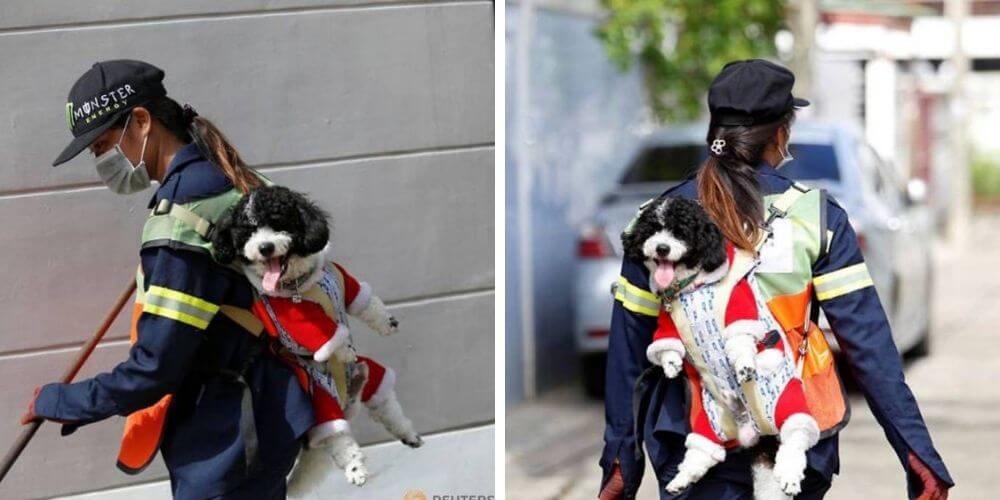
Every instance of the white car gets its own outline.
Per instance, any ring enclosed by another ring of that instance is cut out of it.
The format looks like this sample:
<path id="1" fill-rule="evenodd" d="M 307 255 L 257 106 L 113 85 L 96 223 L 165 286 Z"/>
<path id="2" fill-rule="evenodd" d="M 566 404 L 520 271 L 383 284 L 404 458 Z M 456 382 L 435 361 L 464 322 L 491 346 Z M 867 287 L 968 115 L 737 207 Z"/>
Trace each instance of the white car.
<path id="1" fill-rule="evenodd" d="M 924 204 L 925 185 L 921 180 L 902 181 L 891 166 L 880 159 L 865 142 L 860 132 L 850 127 L 802 120 L 793 125 L 791 151 L 796 159 L 782 168 L 782 173 L 805 184 L 826 189 L 845 209 L 856 232 L 875 286 L 889 317 L 895 341 L 900 351 L 912 355 L 926 355 L 929 349 L 931 284 L 933 272 L 931 250 L 932 231 L 931 212 Z M 575 341 L 582 359 L 585 390 L 595 396 L 603 393 L 604 369 L 613 299 L 610 290 L 620 271 L 622 254 L 620 232 L 634 215 L 639 205 L 687 177 L 704 159 L 707 153 L 704 141 L 706 123 L 660 130 L 647 138 L 622 173 L 617 187 L 605 195 L 590 222 L 582 228 L 577 250 L 573 292 Z M 821 319 L 821 326 L 828 329 L 825 319 Z"/>

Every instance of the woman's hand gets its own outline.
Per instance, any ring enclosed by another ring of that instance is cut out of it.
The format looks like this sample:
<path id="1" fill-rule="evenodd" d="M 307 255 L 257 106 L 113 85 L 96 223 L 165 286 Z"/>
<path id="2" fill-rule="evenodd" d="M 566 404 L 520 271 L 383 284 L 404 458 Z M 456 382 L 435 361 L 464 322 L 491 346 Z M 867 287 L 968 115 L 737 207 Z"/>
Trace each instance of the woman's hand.
<path id="1" fill-rule="evenodd" d="M 946 500 L 948 496 L 948 485 L 941 481 L 926 464 L 925 464 L 911 451 L 908 456 L 908 462 L 910 467 L 919 478 L 923 485 L 923 489 L 918 500 Z"/>
<path id="2" fill-rule="evenodd" d="M 624 496 L 624 483 L 619 465 L 617 462 L 613 466 L 611 476 L 605 486 L 601 491 L 599 495 L 599 500 L 621 500 Z"/>
<path id="3" fill-rule="evenodd" d="M 35 415 L 35 403 L 42 387 L 36 386 L 34 390 L 32 398 L 29 404 L 26 412 L 21 416 L 20 423 L 23 425 L 27 425 L 37 420 L 41 420 L 41 418 Z"/>

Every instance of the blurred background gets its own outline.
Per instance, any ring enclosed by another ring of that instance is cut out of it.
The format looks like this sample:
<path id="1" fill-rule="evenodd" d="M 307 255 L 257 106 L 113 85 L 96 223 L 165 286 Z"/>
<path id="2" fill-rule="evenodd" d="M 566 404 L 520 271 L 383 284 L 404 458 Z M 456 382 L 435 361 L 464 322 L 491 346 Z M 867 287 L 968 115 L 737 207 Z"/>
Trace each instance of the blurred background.
<path id="1" fill-rule="evenodd" d="M 249 163 L 276 182 L 306 192 L 332 215 L 333 255 L 353 273 L 370 283 L 401 322 L 400 335 L 383 340 L 358 323 L 351 324 L 358 347 L 397 370 L 400 402 L 427 442 L 419 451 L 406 449 L 365 416 L 351 423 L 357 438 L 366 448 L 372 479 L 361 489 L 348 483 L 341 472 L 333 470 L 314 498 L 401 498 L 408 489 L 430 497 L 457 493 L 492 495 L 494 483 L 494 268 L 494 207 L 494 156 L 494 68 L 493 5 L 490 1 L 252 0 L 146 2 L 47 0 L 0 4 L 0 109 L 4 110 L 0 134 L 0 252 L 6 285 L 0 293 L 0 450 L 14 441 L 34 386 L 57 380 L 136 271 L 140 233 L 153 189 L 128 197 L 114 195 L 100 181 L 87 153 L 56 169 L 50 163 L 71 138 L 65 123 L 65 98 L 74 81 L 98 59 L 139 58 L 163 68 L 169 95 L 217 123 Z M 111 418 L 60 438 L 58 425 L 45 424 L 0 486 L 0 499 L 17 499 L 77 495 L 92 499 L 170 499 L 165 468 L 159 458 L 139 476 L 124 475 L 115 465 L 124 418 Z M 128 348 L 127 312 L 112 327 L 79 376 L 106 371 L 125 358 Z"/>
<path id="2" fill-rule="evenodd" d="M 1000 391 L 997 387 L 1000 309 L 994 306 L 1000 274 L 1000 166 L 1000 2 L 993 1 L 673 0 L 525 0 L 507 3 L 506 327 L 507 491 L 512 498 L 596 498 L 603 429 L 603 372 L 612 304 L 609 287 L 618 274 L 622 254 L 618 235 L 640 204 L 684 177 L 704 158 L 707 123 L 705 95 L 709 82 L 728 60 L 765 57 L 790 67 L 797 76 L 796 94 L 811 100 L 792 129 L 793 161 L 782 172 L 805 183 L 828 189 L 847 210 L 893 328 L 894 339 L 907 362 L 907 375 L 937 446 L 958 483 L 952 498 L 990 498 L 990 465 L 1000 458 Z M 841 434 L 841 474 L 827 498 L 905 498 L 904 473 L 860 393 L 853 393 L 853 421 Z M 640 497 L 656 499 L 655 482 L 649 470 Z"/>

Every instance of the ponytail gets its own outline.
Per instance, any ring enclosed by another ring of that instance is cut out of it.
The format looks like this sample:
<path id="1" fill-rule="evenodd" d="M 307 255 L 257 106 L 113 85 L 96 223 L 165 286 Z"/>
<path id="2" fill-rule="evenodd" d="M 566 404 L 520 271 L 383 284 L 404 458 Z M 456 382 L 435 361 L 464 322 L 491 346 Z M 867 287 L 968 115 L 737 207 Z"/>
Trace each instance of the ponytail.
<path id="1" fill-rule="evenodd" d="M 259 178 L 245 163 L 235 148 L 221 131 L 209 120 L 195 114 L 191 118 L 191 124 L 189 130 L 191 138 L 198 148 L 218 166 L 235 187 L 245 194 L 252 189 L 260 186 L 261 182 Z M 190 107 L 185 106 L 186 113 L 190 109 L 190 113 L 194 113 Z"/>
<path id="2" fill-rule="evenodd" d="M 247 166 L 235 148 L 221 131 L 209 120 L 201 116 L 189 105 L 182 106 L 169 97 L 164 96 L 151 99 L 142 106 L 169 131 L 179 140 L 185 143 L 194 142 L 203 155 L 219 168 L 235 187 L 244 193 L 262 185 L 261 180 L 251 168 Z"/>
<path id="3" fill-rule="evenodd" d="M 774 123 L 751 126 L 711 126 L 707 138 L 710 154 L 697 173 L 698 196 L 704 209 L 726 238 L 737 247 L 753 253 L 762 234 L 763 216 L 763 201 L 754 167 L 762 160 L 763 152 L 781 127 L 790 126 L 795 112 L 790 112 Z"/>

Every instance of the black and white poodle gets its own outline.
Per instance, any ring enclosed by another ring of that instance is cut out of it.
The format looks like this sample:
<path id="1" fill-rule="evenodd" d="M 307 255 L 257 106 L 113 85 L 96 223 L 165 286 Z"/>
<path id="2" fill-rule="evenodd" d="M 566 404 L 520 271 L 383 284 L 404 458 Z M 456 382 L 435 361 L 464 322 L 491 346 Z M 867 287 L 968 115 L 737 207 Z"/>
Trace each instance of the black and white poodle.
<path id="1" fill-rule="evenodd" d="M 696 202 L 690 200 L 663 196 L 649 202 L 643 206 L 633 226 L 623 233 L 622 240 L 626 257 L 633 260 L 643 262 L 650 271 L 649 289 L 655 292 L 664 292 L 674 281 L 680 282 L 696 273 L 700 273 L 698 281 L 710 282 L 722 277 L 727 272 L 725 241 L 720 231 Z"/>
<path id="2" fill-rule="evenodd" d="M 397 332 L 398 323 L 367 283 L 358 281 L 330 257 L 328 214 L 302 194 L 281 186 L 267 186 L 253 190 L 239 201 L 218 223 L 211 237 L 216 259 L 224 264 L 237 263 L 261 297 L 254 309 L 272 335 L 297 357 L 296 362 L 312 381 L 311 392 L 319 423 L 309 431 L 309 447 L 301 453 L 289 482 L 289 494 L 299 497 L 314 489 L 326 474 L 329 457 L 342 469 L 350 482 L 359 486 L 365 483 L 368 473 L 360 447 L 351 434 L 348 422 L 361 402 L 367 408 L 370 416 L 408 446 L 419 447 L 423 441 L 400 407 L 394 389 L 395 375 L 391 368 L 383 366 L 371 358 L 357 355 L 351 340 L 346 318 L 350 315 L 361 320 L 373 330 L 385 336 Z M 346 380 L 349 395 L 345 398 L 330 380 Z"/>

